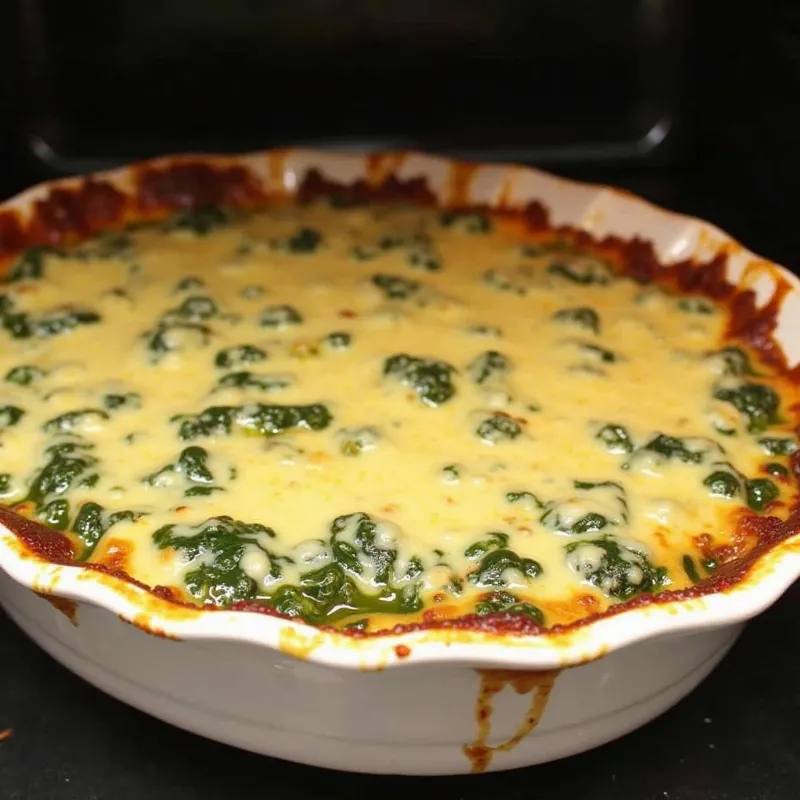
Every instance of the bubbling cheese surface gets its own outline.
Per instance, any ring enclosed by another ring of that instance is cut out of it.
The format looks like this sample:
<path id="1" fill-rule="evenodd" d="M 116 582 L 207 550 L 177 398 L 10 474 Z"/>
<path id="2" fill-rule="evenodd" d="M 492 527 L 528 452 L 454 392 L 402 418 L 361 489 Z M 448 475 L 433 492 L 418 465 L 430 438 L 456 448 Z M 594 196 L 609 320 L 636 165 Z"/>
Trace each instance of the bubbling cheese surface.
<path id="1" fill-rule="evenodd" d="M 424 618 L 504 611 L 531 615 L 547 625 L 570 622 L 641 593 L 688 586 L 712 573 L 744 510 L 781 515 L 791 497 L 786 465 L 796 445 L 780 411 L 789 389 L 752 357 L 724 339 L 728 311 L 705 300 L 618 277 L 603 259 L 558 243 L 534 244 L 507 220 L 399 206 L 332 207 L 318 204 L 233 215 L 207 209 L 102 237 L 64 251 L 29 251 L 15 264 L 2 293 L 0 480 L 3 503 L 70 536 L 80 559 L 116 567 L 151 586 L 168 586 L 185 601 L 221 605 L 253 600 L 317 624 L 350 625 L 371 630 Z"/>

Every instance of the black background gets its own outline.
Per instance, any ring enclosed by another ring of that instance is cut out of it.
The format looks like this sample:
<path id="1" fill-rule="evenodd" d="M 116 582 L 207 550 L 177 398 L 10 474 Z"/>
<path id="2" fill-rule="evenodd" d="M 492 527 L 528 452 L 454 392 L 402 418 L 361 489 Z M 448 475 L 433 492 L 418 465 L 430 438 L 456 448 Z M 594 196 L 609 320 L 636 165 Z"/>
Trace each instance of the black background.
<path id="1" fill-rule="evenodd" d="M 796 800 L 800 797 L 800 697 L 795 618 L 800 585 L 749 626 L 740 642 L 705 683 L 675 708 L 636 733 L 594 751 L 552 764 L 492 775 L 421 779 L 357 776 L 288 764 L 240 752 L 171 728 L 100 694 L 43 654 L 0 614 L 0 728 L 13 728 L 12 738 L 0 744 L 0 798 L 12 800 L 111 800 L 223 798 L 264 794 L 274 798 L 351 798 L 355 796 L 399 797 L 427 791 L 443 798 L 518 798 L 542 795 L 580 800 Z M 679 155 L 660 164 L 557 164 L 557 171 L 575 177 L 621 185 L 671 209 L 704 217 L 724 228 L 756 252 L 799 271 L 800 265 L 800 226 L 797 222 L 800 188 L 800 7 L 784 0 L 767 4 L 706 2 L 690 33 L 691 45 L 682 67 L 689 77 L 679 108 L 685 122 Z M 21 107 L 12 105 L 0 119 L 0 194 L 8 195 L 42 176 L 20 134 Z"/>

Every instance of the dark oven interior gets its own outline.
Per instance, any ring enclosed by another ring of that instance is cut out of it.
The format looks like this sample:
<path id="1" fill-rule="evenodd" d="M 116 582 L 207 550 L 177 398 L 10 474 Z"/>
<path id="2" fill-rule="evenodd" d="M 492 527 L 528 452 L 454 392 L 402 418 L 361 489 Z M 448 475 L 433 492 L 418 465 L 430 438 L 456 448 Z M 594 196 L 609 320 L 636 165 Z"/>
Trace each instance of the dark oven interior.
<path id="1" fill-rule="evenodd" d="M 528 160 L 611 160 L 649 156 L 662 147 L 674 123 L 678 61 L 685 36 L 682 2 L 621 0 L 609 5 L 583 0 L 538 2 L 465 0 L 353 2 L 349 0 L 296 0 L 292 3 L 256 3 L 245 0 L 142 0 L 138 4 L 91 1 L 75 4 L 36 0 L 20 5 L 21 70 L 30 142 L 52 170 L 62 170 L 179 149 L 244 149 L 297 142 L 348 147 L 449 149 L 482 158 L 493 156 Z"/>

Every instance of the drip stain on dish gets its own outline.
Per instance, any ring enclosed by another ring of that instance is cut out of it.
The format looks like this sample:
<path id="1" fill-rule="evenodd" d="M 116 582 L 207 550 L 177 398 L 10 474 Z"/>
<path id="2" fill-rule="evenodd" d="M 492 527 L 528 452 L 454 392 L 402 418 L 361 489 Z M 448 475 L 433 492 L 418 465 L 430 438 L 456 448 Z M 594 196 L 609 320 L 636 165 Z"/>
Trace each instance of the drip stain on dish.
<path id="1" fill-rule="evenodd" d="M 78 627 L 77 608 L 77 604 L 73 601 L 54 594 L 49 594 L 37 591 L 36 594 L 41 598 L 46 601 L 67 618 L 73 626 Z"/>
<path id="2" fill-rule="evenodd" d="M 541 671 L 537 672 L 491 669 L 477 670 L 480 680 L 480 687 L 476 707 L 477 735 L 474 742 L 463 746 L 463 751 L 470 763 L 472 773 L 481 773 L 486 771 L 497 753 L 508 752 L 512 750 L 537 727 L 543 716 L 560 670 Z M 515 732 L 510 738 L 498 745 L 489 745 L 494 709 L 494 697 L 510 686 L 517 695 L 530 695 L 530 704 L 523 720 Z"/>

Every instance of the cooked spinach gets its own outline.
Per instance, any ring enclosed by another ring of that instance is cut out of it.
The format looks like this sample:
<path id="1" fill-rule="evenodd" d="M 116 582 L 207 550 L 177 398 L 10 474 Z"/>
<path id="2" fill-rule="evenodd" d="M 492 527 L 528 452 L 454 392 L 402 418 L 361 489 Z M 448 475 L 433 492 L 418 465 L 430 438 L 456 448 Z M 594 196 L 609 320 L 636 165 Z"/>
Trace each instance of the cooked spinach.
<path id="1" fill-rule="evenodd" d="M 534 579 L 542 573 L 542 566 L 533 559 L 521 557 L 514 551 L 508 548 L 509 537 L 504 533 L 494 532 L 489 534 L 487 539 L 476 542 L 465 550 L 465 557 L 478 563 L 474 571 L 470 571 L 467 577 L 469 582 L 479 587 L 507 587 L 510 579 L 509 572 L 526 580 Z"/>
<path id="2" fill-rule="evenodd" d="M 765 478 L 757 478 L 759 479 L 748 480 L 746 486 L 747 505 L 755 511 L 761 512 L 771 503 L 779 498 L 780 494 L 778 487 L 770 480 Z"/>
<path id="3" fill-rule="evenodd" d="M 443 361 L 413 356 L 402 353 L 387 358 L 383 365 L 383 375 L 398 381 L 403 385 L 411 388 L 425 405 L 436 407 L 450 400 L 456 392 L 453 377 L 456 371 L 451 365 Z"/>
<path id="4" fill-rule="evenodd" d="M 287 305 L 277 305 L 263 309 L 259 318 L 259 323 L 262 327 L 275 328 L 281 329 L 291 325 L 297 325 L 302 323 L 303 319 L 301 315 L 294 307 Z"/>
<path id="5" fill-rule="evenodd" d="M 433 272 L 441 269 L 441 261 L 439 257 L 429 244 L 423 244 L 410 248 L 405 259 L 407 263 L 411 268 L 429 272 Z"/>
<path id="6" fill-rule="evenodd" d="M 205 236 L 213 231 L 227 226 L 231 220 L 231 216 L 229 212 L 219 207 L 213 206 L 206 206 L 182 210 L 174 215 L 163 224 L 163 229 L 168 232 L 181 231 L 192 233 L 196 236 Z"/>
<path id="7" fill-rule="evenodd" d="M 293 253 L 297 254 L 302 253 L 314 253 L 322 241 L 322 237 L 320 233 L 314 229 L 303 227 L 294 233 L 288 240 L 288 250 Z"/>
<path id="8" fill-rule="evenodd" d="M 429 237 L 422 233 L 416 233 L 408 235 L 401 233 L 388 233 L 381 236 L 376 242 L 357 245 L 351 252 L 354 258 L 360 261 L 369 261 L 379 257 L 384 253 L 401 249 L 406 251 L 406 261 L 410 266 L 428 271 L 433 271 L 439 268 L 436 264 L 428 265 L 425 259 L 435 260 Z"/>
<path id="9" fill-rule="evenodd" d="M 379 535 L 378 524 L 366 514 L 360 512 L 337 517 L 331 525 L 330 537 L 324 545 L 330 562 L 302 574 L 297 584 L 280 586 L 267 600 L 277 611 L 291 617 L 299 617 L 313 624 L 330 624 L 349 617 L 366 613 L 406 614 L 421 610 L 423 605 L 419 594 L 421 586 L 422 564 L 418 558 L 412 558 L 400 566 L 396 549 Z"/>
<path id="10" fill-rule="evenodd" d="M 600 320 L 599 316 L 595 310 L 589 307 L 579 307 L 575 308 L 568 308 L 560 310 L 553 315 L 553 319 L 558 322 L 574 325 L 591 331 L 597 334 L 600 332 Z"/>
<path id="11" fill-rule="evenodd" d="M 132 301 L 131 294 L 126 290 L 120 287 L 112 287 L 103 293 L 103 297 L 107 297 L 125 300 L 131 303 Z"/>
<path id="12" fill-rule="evenodd" d="M 72 255 L 83 260 L 100 259 L 130 259 L 134 254 L 134 242 L 131 236 L 123 232 L 107 231 L 99 234 L 81 245 L 70 253 Z"/>
<path id="13" fill-rule="evenodd" d="M 701 315 L 712 315 L 715 310 L 714 304 L 702 297 L 691 296 L 682 298 L 678 301 L 678 308 L 688 314 Z"/>
<path id="14" fill-rule="evenodd" d="M 178 437 L 185 442 L 204 436 L 229 435 L 236 429 L 249 434 L 265 436 L 274 436 L 293 429 L 320 430 L 326 428 L 332 420 L 332 416 L 326 406 L 321 404 L 303 405 L 284 405 L 248 404 L 241 406 L 217 406 L 208 408 L 196 415 L 179 415 L 172 420 L 179 422 Z"/>
<path id="15" fill-rule="evenodd" d="M 668 580 L 667 571 L 662 567 L 654 567 L 643 552 L 620 542 L 611 536 L 605 535 L 601 537 L 570 542 L 565 547 L 568 565 L 584 579 L 610 597 L 620 600 L 626 600 L 640 593 L 657 591 L 663 587 Z"/>
<path id="16" fill-rule="evenodd" d="M 576 346 L 581 353 L 593 361 L 598 361 L 604 363 L 615 363 L 618 359 L 617 355 L 612 351 L 594 344 L 582 342 L 577 342 Z"/>
<path id="17" fill-rule="evenodd" d="M 358 261 L 370 261 L 375 259 L 381 254 L 379 248 L 362 245 L 356 245 L 351 250 L 351 257 Z"/>
<path id="18" fill-rule="evenodd" d="M 725 470 L 716 470 L 707 476 L 703 481 L 703 485 L 707 487 L 711 496 L 731 499 L 742 493 L 742 482 L 741 477 L 728 469 Z"/>
<path id="19" fill-rule="evenodd" d="M 688 554 L 683 556 L 682 560 L 682 564 L 684 571 L 689 579 L 694 583 L 699 583 L 704 577 L 713 573 L 717 567 L 717 561 L 709 558 L 699 559 L 696 561 Z M 700 566 L 706 575 L 701 575 L 699 571 Z"/>
<path id="20" fill-rule="evenodd" d="M 544 625 L 544 615 L 541 609 L 526 601 L 522 601 L 510 592 L 501 590 L 492 592 L 482 596 L 476 605 L 475 612 L 479 615 L 484 615 L 494 613 L 516 614 L 531 617 L 541 625 Z"/>
<path id="21" fill-rule="evenodd" d="M 94 502 L 86 502 L 81 506 L 70 529 L 80 539 L 84 546 L 83 552 L 79 556 L 79 560 L 85 560 L 90 556 L 104 534 L 117 523 L 124 521 L 135 521 L 143 517 L 144 513 L 127 510 L 108 513 L 102 506 Z"/>
<path id="22" fill-rule="evenodd" d="M 457 485 L 460 481 L 463 469 L 460 465 L 454 464 L 449 464 L 442 467 L 441 472 L 443 482 L 448 485 Z"/>
<path id="23" fill-rule="evenodd" d="M 92 470 L 97 466 L 98 460 L 88 452 L 94 447 L 84 442 L 64 442 L 47 447 L 45 452 L 49 459 L 42 469 L 31 480 L 26 500 L 35 504 L 38 509 L 52 498 L 63 495 L 74 487 L 93 486 L 98 480 L 98 474 Z"/>
<path id="24" fill-rule="evenodd" d="M 71 516 L 70 504 L 68 500 L 64 498 L 59 498 L 49 502 L 42 507 L 38 514 L 38 518 L 41 522 L 49 527 L 59 530 L 65 531 L 68 527 Z"/>
<path id="25" fill-rule="evenodd" d="M 352 343 L 352 335 L 342 331 L 337 331 L 330 334 L 310 340 L 298 340 L 291 344 L 289 354 L 294 358 L 302 359 L 318 357 L 326 353 L 347 351 Z"/>
<path id="26" fill-rule="evenodd" d="M 101 319 L 100 315 L 91 310 L 72 307 L 66 307 L 47 312 L 37 318 L 25 312 L 6 313 L 2 314 L 2 326 L 13 339 L 24 339 L 33 338 L 44 339 L 66 334 L 81 326 L 99 323 Z"/>
<path id="27" fill-rule="evenodd" d="M 575 251 L 574 245 L 566 238 L 557 238 L 546 242 L 526 243 L 520 247 L 520 254 L 525 257 L 530 257 L 537 258 L 548 254 L 557 253 L 570 253 Z"/>
<path id="28" fill-rule="evenodd" d="M 506 549 L 509 543 L 509 535 L 502 532 L 489 532 L 486 539 L 476 541 L 466 548 L 464 555 L 471 560 L 479 560 L 492 551 Z"/>
<path id="29" fill-rule="evenodd" d="M 11 405 L 0 406 L 0 430 L 4 430 L 14 426 L 20 421 L 25 414 L 25 410 L 17 406 Z"/>
<path id="30" fill-rule="evenodd" d="M 794 440 L 789 438 L 775 437 L 760 437 L 757 441 L 763 450 L 767 455 L 778 456 L 788 456 L 794 454 L 798 449 L 798 443 Z"/>
<path id="31" fill-rule="evenodd" d="M 514 491 L 506 493 L 505 497 L 508 502 L 514 504 L 523 504 L 530 509 L 544 509 L 547 505 L 536 495 L 529 491 Z"/>
<path id="32" fill-rule="evenodd" d="M 412 244 L 422 244 L 426 243 L 430 240 L 422 234 L 414 234 L 409 236 L 399 233 L 386 233 L 380 237 L 377 243 L 377 248 L 382 251 L 390 251 L 406 247 Z"/>
<path id="33" fill-rule="evenodd" d="M 489 350 L 476 357 L 467 367 L 467 372 L 469 376 L 475 383 L 480 384 L 487 382 L 493 382 L 506 376 L 511 368 L 511 363 L 509 359 L 500 352 L 493 350 Z"/>
<path id="34" fill-rule="evenodd" d="M 267 359 L 267 353 L 262 349 L 249 344 L 243 344 L 230 347 L 219 351 L 215 357 L 215 366 L 226 369 L 230 369 L 236 367 L 259 362 Z"/>
<path id="35" fill-rule="evenodd" d="M 282 563 L 291 562 L 288 557 L 275 555 L 266 544 L 276 536 L 274 530 L 258 523 L 246 523 L 228 516 L 211 517 L 193 528 L 170 524 L 160 527 L 152 536 L 153 542 L 160 550 L 169 548 L 180 551 L 184 561 L 199 562 L 183 576 L 187 591 L 198 601 L 221 606 L 252 598 L 259 590 L 258 582 L 243 569 L 241 563 L 247 552 L 261 554 L 264 560 L 264 576 L 276 581 L 283 575 Z M 188 528 L 189 533 L 183 536 L 180 531 Z"/>
<path id="36" fill-rule="evenodd" d="M 100 409 L 92 408 L 87 408 L 63 413 L 47 421 L 43 426 L 43 430 L 47 433 L 51 434 L 64 433 L 70 433 L 74 432 L 82 426 L 88 420 L 95 419 L 93 420 L 105 421 L 110 418 L 108 413 Z"/>
<path id="37" fill-rule="evenodd" d="M 281 585 L 267 600 L 268 604 L 281 614 L 291 618 L 300 618 L 311 624 L 318 625 L 333 624 L 352 616 L 374 613 L 405 614 L 420 610 L 422 606 L 416 583 L 402 587 L 382 586 L 377 593 L 361 588 L 358 581 L 339 563 L 332 563 L 304 573 L 296 584 Z"/>
<path id="38" fill-rule="evenodd" d="M 417 281 L 411 280 L 397 276 L 382 274 L 377 274 L 372 276 L 371 283 L 381 290 L 387 299 L 396 300 L 407 299 L 418 292 L 422 285 Z"/>
<path id="39" fill-rule="evenodd" d="M 177 293 L 199 289 L 203 288 L 205 284 L 201 279 L 193 276 L 189 276 L 180 280 L 175 286 L 174 291 Z"/>
<path id="40" fill-rule="evenodd" d="M 340 351 L 349 349 L 352 342 L 352 336 L 350 333 L 342 331 L 336 331 L 329 334 L 325 337 L 325 343 L 328 348 L 335 351 Z"/>
<path id="41" fill-rule="evenodd" d="M 473 211 L 451 210 L 446 210 L 440 214 L 440 223 L 443 227 L 471 234 L 485 234 L 491 232 L 493 226 L 491 218 L 488 215 Z"/>
<path id="42" fill-rule="evenodd" d="M 192 346 L 205 346 L 209 343 L 212 333 L 211 329 L 204 325 L 191 322 L 172 322 L 170 323 L 159 323 L 158 327 L 144 334 L 145 346 L 149 352 L 153 363 L 158 363 L 166 354 L 181 352 Z"/>
<path id="43" fill-rule="evenodd" d="M 609 284 L 612 279 L 612 275 L 608 267 L 601 262 L 593 259 L 569 260 L 557 261 L 549 265 L 548 270 L 549 274 L 565 279 L 573 283 L 584 286 L 595 285 L 601 286 Z"/>
<path id="44" fill-rule="evenodd" d="M 323 242 L 323 237 L 317 230 L 309 227 L 301 227 L 286 238 L 275 240 L 270 243 L 270 247 L 274 250 L 283 251 L 293 254 L 305 254 L 314 253 Z"/>
<path id="45" fill-rule="evenodd" d="M 707 455 L 707 449 L 693 449 L 692 440 L 675 437 L 659 433 L 643 446 L 643 450 L 652 452 L 657 454 L 666 460 L 676 460 L 684 463 L 701 464 Z"/>
<path id="46" fill-rule="evenodd" d="M 769 463 L 764 466 L 764 470 L 769 474 L 780 479 L 788 479 L 790 476 L 790 471 L 784 465 L 777 463 Z"/>
<path id="47" fill-rule="evenodd" d="M 778 411 L 780 403 L 780 399 L 777 393 L 767 385 L 749 382 L 743 382 L 734 388 L 727 386 L 718 386 L 714 393 L 714 398 L 732 404 L 747 421 L 747 428 L 750 433 L 761 433 L 769 426 L 778 422 Z"/>
<path id="48" fill-rule="evenodd" d="M 705 355 L 706 360 L 720 364 L 722 374 L 731 376 L 756 375 L 752 367 L 749 355 L 743 350 L 737 347 L 729 346 L 716 351 L 709 352 Z"/>
<path id="49" fill-rule="evenodd" d="M 441 267 L 441 262 L 431 243 L 430 238 L 421 232 L 409 235 L 399 234 L 388 234 L 381 236 L 376 244 L 361 244 L 353 248 L 351 252 L 353 257 L 360 261 L 372 261 L 388 251 L 405 250 L 405 262 L 412 268 L 428 272 L 438 271 Z"/>
<path id="50" fill-rule="evenodd" d="M 245 371 L 241 371 L 223 375 L 218 381 L 214 391 L 229 388 L 250 388 L 268 392 L 284 389 L 292 385 L 292 379 L 285 375 L 260 375 Z"/>
<path id="51" fill-rule="evenodd" d="M 210 297 L 199 295 L 187 297 L 178 308 L 172 312 L 168 312 L 168 316 L 173 315 L 190 322 L 203 322 L 218 316 L 219 310 L 215 301 Z"/>
<path id="52" fill-rule="evenodd" d="M 142 399 L 140 394 L 135 392 L 127 392 L 123 393 L 112 393 L 104 395 L 103 400 L 103 405 L 105 409 L 112 411 L 124 408 L 131 409 L 137 409 L 141 407 Z"/>
<path id="53" fill-rule="evenodd" d="M 522 426 L 517 420 L 503 412 L 496 411 L 490 414 L 479 423 L 475 430 L 475 434 L 485 443 L 494 445 L 505 441 L 509 441 L 517 438 L 522 432 Z"/>
<path id="54" fill-rule="evenodd" d="M 20 255 L 12 266 L 6 278 L 6 282 L 10 283 L 25 280 L 41 280 L 44 276 L 47 257 L 65 258 L 65 251 L 47 247 L 32 247 L 27 249 Z"/>
<path id="55" fill-rule="evenodd" d="M 540 519 L 541 524 L 553 531 L 569 535 L 585 535 L 625 524 L 628 520 L 628 504 L 625 489 L 621 484 L 613 481 L 591 482 L 573 481 L 574 488 L 582 495 L 548 503 Z M 609 503 L 602 503 L 603 495 L 610 498 L 616 509 L 615 513 L 609 514 L 608 509 Z"/>
<path id="56" fill-rule="evenodd" d="M 170 475 L 175 474 L 182 476 L 189 485 L 184 492 L 184 496 L 190 497 L 201 495 L 207 495 L 214 491 L 222 491 L 221 487 L 214 485 L 215 479 L 208 465 L 209 454 L 205 449 L 197 446 L 191 446 L 182 450 L 176 461 L 143 478 L 143 482 L 149 485 L 158 487 L 169 481 Z"/>
<path id="57" fill-rule="evenodd" d="M 482 274 L 482 282 L 489 287 L 496 291 L 513 294 L 521 297 L 527 294 L 528 288 L 524 280 L 519 276 L 511 276 L 506 273 L 496 269 L 489 269 Z"/>
<path id="58" fill-rule="evenodd" d="M 634 444 L 630 435 L 624 426 L 614 423 L 608 423 L 599 430 L 595 438 L 602 442 L 608 451 L 614 454 L 631 453 L 634 449 Z"/>
<path id="59" fill-rule="evenodd" d="M 476 336 L 490 338 L 502 338 L 502 331 L 500 327 L 482 324 L 472 324 L 466 327 L 467 333 Z"/>
<path id="60" fill-rule="evenodd" d="M 695 584 L 700 582 L 701 578 L 698 572 L 693 559 L 690 555 L 683 555 L 682 564 L 684 571 L 691 582 Z"/>
<path id="61" fill-rule="evenodd" d="M 23 365 L 12 368 L 6 375 L 5 381 L 16 384 L 20 386 L 28 386 L 45 376 L 46 372 L 41 368 L 35 365 Z"/>

